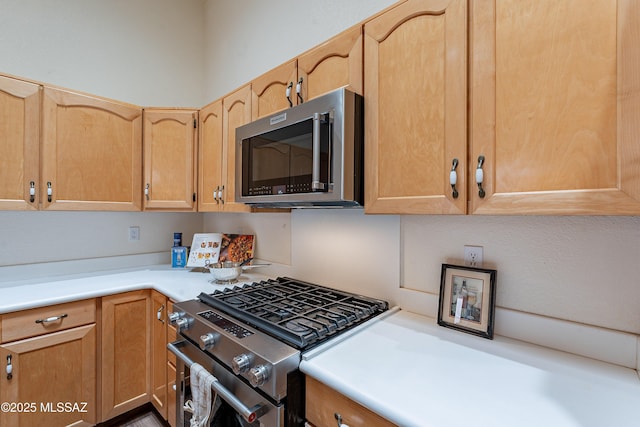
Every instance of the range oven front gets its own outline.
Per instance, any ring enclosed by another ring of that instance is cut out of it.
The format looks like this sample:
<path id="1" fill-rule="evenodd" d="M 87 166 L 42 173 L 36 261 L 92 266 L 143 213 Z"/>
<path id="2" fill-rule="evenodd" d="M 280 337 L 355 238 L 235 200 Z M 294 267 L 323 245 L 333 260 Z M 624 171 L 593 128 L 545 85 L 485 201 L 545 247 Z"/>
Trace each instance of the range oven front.
<path id="1" fill-rule="evenodd" d="M 191 398 L 190 383 L 190 367 L 193 363 L 197 363 L 204 367 L 218 379 L 213 391 L 218 395 L 212 410 L 213 415 L 209 421 L 208 426 L 215 427 L 283 427 L 291 423 L 285 422 L 286 416 L 285 401 L 275 401 L 257 391 L 250 385 L 244 382 L 222 365 L 213 357 L 204 352 L 188 340 L 181 340 L 170 344 L 168 348 L 176 355 L 176 371 L 178 377 L 176 383 L 176 412 L 177 416 L 176 425 L 180 426 L 189 427 L 191 414 L 183 409 L 185 402 Z"/>
<path id="2" fill-rule="evenodd" d="M 302 353 L 323 343 L 387 310 L 389 305 L 384 301 L 353 294 L 302 281 L 284 277 L 227 288 L 210 294 L 201 293 L 197 299 L 176 303 L 169 319 L 178 332 L 179 340 L 167 346 L 177 357 L 177 426 L 188 425 L 189 414 L 182 409 L 190 394 L 190 368 L 195 362 L 219 380 L 213 383 L 213 390 L 219 398 L 220 405 L 214 412 L 210 425 L 230 427 L 303 427 L 305 423 L 305 385 L 304 376 L 299 369 Z"/>

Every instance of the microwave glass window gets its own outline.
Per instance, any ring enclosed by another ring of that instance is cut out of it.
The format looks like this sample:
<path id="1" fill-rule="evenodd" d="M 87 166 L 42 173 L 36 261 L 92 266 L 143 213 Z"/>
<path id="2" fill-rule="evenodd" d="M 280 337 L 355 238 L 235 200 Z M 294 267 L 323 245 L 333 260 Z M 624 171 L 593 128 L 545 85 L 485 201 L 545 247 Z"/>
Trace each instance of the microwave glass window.
<path id="1" fill-rule="evenodd" d="M 248 196 L 311 192 L 311 187 L 313 163 L 313 120 L 310 119 L 243 140 L 243 161 L 248 163 L 245 169 L 248 173 L 247 179 L 243 181 L 243 195 Z M 329 140 L 330 124 L 324 120 L 321 120 L 320 166 L 321 174 L 320 178 L 322 182 L 328 182 L 329 170 Z"/>

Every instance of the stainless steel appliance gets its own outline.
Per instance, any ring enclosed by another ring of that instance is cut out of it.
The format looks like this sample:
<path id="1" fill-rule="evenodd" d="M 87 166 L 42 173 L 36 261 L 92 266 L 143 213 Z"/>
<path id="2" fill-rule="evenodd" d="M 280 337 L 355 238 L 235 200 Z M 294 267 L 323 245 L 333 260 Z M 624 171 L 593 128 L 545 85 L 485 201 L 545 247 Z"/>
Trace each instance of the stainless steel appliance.
<path id="1" fill-rule="evenodd" d="M 341 88 L 279 113 L 265 117 L 236 129 L 236 201 L 256 206 L 271 207 L 355 207 L 363 205 L 363 98 L 347 89 Z"/>
<path id="2" fill-rule="evenodd" d="M 223 402 L 212 421 L 212 426 L 293 427 L 304 426 L 305 419 L 304 408 L 305 391 L 304 376 L 298 369 L 302 353 L 388 310 L 388 304 L 384 301 L 337 290 L 290 278 L 278 278 L 230 288 L 210 294 L 202 293 L 196 299 L 175 304 L 170 319 L 177 329 L 181 340 L 169 344 L 169 348 L 177 357 L 177 426 L 189 425 L 184 412 L 180 410 L 189 394 L 189 368 L 194 361 L 203 366 L 219 380 L 212 386 Z"/>

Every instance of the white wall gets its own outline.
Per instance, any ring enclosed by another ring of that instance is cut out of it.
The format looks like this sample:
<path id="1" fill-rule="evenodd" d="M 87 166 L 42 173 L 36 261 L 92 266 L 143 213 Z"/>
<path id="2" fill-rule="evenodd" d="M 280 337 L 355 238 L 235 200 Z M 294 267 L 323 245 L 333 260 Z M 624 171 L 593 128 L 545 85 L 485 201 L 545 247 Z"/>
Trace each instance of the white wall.
<path id="1" fill-rule="evenodd" d="M 199 107 L 207 103 L 202 88 L 204 78 L 203 44 L 204 16 L 202 12 L 205 0 L 61 0 L 57 1 L 37 0 L 0 0 L 0 72 L 11 74 L 144 106 L 174 106 Z"/>
<path id="2" fill-rule="evenodd" d="M 206 5 L 205 61 L 206 93 L 210 100 L 215 100 L 269 70 L 291 59 L 393 4 L 396 0 L 325 0 L 321 1 L 301 0 L 274 0 L 270 1 L 254 0 L 207 0 Z"/>
<path id="3" fill-rule="evenodd" d="M 203 41 L 204 25 L 204 0 L 59 0 L 0 0 L 0 72 L 36 80 L 144 106 L 201 106 L 206 102 L 202 90 L 204 79 Z M 87 271 L 152 262 L 168 262 L 173 231 L 183 231 L 186 242 L 190 242 L 192 234 L 202 229 L 202 215 L 181 213 L 75 212 L 6 212 L 0 212 L 0 282 L 67 272 Z M 140 242 L 129 242 L 127 232 L 130 225 L 141 226 Z"/>

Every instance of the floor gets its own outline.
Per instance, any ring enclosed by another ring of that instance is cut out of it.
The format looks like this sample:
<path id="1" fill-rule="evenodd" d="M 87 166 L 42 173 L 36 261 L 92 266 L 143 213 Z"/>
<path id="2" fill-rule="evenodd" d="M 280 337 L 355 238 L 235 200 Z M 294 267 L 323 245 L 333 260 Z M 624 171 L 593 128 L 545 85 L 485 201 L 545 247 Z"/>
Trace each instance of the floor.
<path id="1" fill-rule="evenodd" d="M 160 419 L 154 411 L 150 411 L 146 412 L 140 413 L 129 419 L 113 425 L 113 427 L 165 427 L 166 425 L 164 421 Z"/>

